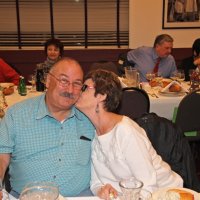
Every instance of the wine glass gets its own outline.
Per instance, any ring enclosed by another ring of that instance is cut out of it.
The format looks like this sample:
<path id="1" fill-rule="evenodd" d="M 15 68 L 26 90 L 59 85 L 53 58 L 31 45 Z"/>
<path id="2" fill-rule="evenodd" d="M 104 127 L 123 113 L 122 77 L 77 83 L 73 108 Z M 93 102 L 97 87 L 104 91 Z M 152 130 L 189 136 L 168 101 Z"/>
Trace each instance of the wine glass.
<path id="1" fill-rule="evenodd" d="M 170 77 L 171 79 L 175 81 L 182 82 L 186 79 L 185 78 L 184 70 L 180 69 L 175 71 L 174 71 Z"/>
<path id="2" fill-rule="evenodd" d="M 31 92 L 35 92 L 36 90 L 36 82 L 35 78 L 36 80 L 35 74 L 32 74 L 28 76 L 28 81 L 31 85 L 32 87 L 31 88 Z"/>
<path id="3" fill-rule="evenodd" d="M 185 80 L 185 75 L 184 70 L 180 69 L 178 70 L 177 71 L 177 81 L 182 82 Z"/>
<path id="4" fill-rule="evenodd" d="M 151 90 L 152 88 L 151 82 L 156 76 L 156 74 L 151 72 L 147 72 L 149 73 L 146 73 L 146 79 L 148 80 L 149 84 L 151 86 Z"/>
<path id="5" fill-rule="evenodd" d="M 55 183 L 51 182 L 34 182 L 25 186 L 25 187 L 20 195 L 19 199 L 22 200 L 54 200 L 58 200 L 59 196 L 59 191 L 58 187 Z"/>
<path id="6" fill-rule="evenodd" d="M 155 78 L 156 76 L 156 74 L 151 72 L 147 72 L 149 73 L 146 73 L 146 78 L 149 82 Z"/>

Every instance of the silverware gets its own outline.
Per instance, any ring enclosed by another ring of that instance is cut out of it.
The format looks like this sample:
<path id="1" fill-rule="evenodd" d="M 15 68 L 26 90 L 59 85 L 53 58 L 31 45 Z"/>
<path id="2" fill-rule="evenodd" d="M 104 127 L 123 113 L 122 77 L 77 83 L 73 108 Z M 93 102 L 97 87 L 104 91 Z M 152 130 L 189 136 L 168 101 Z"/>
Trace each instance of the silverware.
<path id="1" fill-rule="evenodd" d="M 148 92 L 149 95 L 153 97 L 159 98 L 159 97 L 152 88 L 151 92 Z"/>

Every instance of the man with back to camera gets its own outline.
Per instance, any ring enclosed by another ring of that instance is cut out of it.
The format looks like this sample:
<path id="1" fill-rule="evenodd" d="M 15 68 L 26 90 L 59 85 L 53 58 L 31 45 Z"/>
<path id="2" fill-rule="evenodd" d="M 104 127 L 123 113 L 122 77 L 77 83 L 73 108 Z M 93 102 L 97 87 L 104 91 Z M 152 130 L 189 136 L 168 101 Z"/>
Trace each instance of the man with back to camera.
<path id="1" fill-rule="evenodd" d="M 154 46 L 153 47 L 149 47 L 143 46 L 133 50 L 129 51 L 127 55 L 128 62 L 132 65 L 138 70 L 140 74 L 140 78 L 141 82 L 145 82 L 147 81 L 146 77 L 146 73 L 152 72 L 153 74 L 155 71 L 156 64 L 157 66 L 157 71 L 156 73 L 162 76 L 162 77 L 169 78 L 174 71 L 176 71 L 176 65 L 175 60 L 171 53 L 173 46 L 173 39 L 170 35 L 166 34 L 161 34 L 156 37 L 154 42 Z"/>
<path id="2" fill-rule="evenodd" d="M 51 69 L 48 75 L 46 84 L 47 88 L 47 92 L 37 97 L 28 99 L 14 105 L 8 109 L 5 116 L 0 122 L 1 129 L 0 130 L 0 179 L 3 180 L 6 169 L 9 165 L 10 180 L 12 189 L 11 194 L 18 197 L 25 185 L 30 182 L 37 181 L 48 181 L 55 182 L 59 187 L 61 195 L 66 196 L 82 196 L 91 194 L 89 189 L 90 175 L 91 142 L 94 135 L 94 128 L 88 118 L 75 108 L 74 105 L 80 94 L 82 86 L 83 76 L 83 72 L 78 62 L 70 58 L 61 58 Z"/>

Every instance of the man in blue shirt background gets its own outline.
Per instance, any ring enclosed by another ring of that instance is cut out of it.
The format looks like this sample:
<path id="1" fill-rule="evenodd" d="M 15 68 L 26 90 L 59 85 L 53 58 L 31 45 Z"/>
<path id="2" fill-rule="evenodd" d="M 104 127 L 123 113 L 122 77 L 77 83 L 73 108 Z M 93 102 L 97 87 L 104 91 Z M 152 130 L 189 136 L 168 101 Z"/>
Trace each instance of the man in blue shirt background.
<path id="1" fill-rule="evenodd" d="M 94 134 L 94 127 L 85 115 L 75 108 L 74 105 L 78 98 L 81 91 L 83 78 L 83 72 L 78 62 L 70 58 L 61 58 L 51 69 L 47 77 L 46 85 L 47 89 L 46 93 L 34 98 L 29 99 L 14 105 L 7 110 L 6 114 L 0 123 L 0 179 L 2 180 L 8 165 L 9 167 L 10 181 L 12 189 L 11 194 L 18 197 L 24 186 L 28 183 L 35 181 L 48 181 L 55 182 L 59 187 L 60 193 L 64 196 L 75 196 L 88 195 L 88 191 L 90 179 L 90 168 L 91 144 Z"/>
<path id="2" fill-rule="evenodd" d="M 137 69 L 140 74 L 140 80 L 141 82 L 145 82 L 147 81 L 146 76 L 147 73 L 153 73 L 155 65 L 157 64 L 159 58 L 158 73 L 159 75 L 166 78 L 169 78 L 176 69 L 176 65 L 175 60 L 171 53 L 173 46 L 173 39 L 170 35 L 164 34 L 157 36 L 154 42 L 154 46 L 153 47 L 149 47 L 143 46 L 133 50 L 129 51 L 127 55 L 128 62 Z"/>

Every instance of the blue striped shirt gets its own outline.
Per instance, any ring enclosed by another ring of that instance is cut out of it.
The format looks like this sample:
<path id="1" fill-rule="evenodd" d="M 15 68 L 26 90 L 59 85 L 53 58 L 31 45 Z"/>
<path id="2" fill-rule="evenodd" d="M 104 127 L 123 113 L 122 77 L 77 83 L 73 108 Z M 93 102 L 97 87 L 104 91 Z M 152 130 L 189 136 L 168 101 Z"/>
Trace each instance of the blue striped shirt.
<path id="1" fill-rule="evenodd" d="M 84 115 L 74 107 L 68 119 L 61 123 L 51 116 L 45 103 L 45 94 L 37 97 L 23 101 L 14 105 L 7 111 L 6 116 L 0 121 L 0 153 L 11 153 L 11 160 L 9 168 L 11 177 L 11 185 L 14 191 L 20 193 L 23 188 L 27 183 L 35 181 L 52 181 L 58 184 L 60 192 L 63 196 L 75 196 L 88 187 L 89 187 L 90 175 L 91 141 L 83 140 L 79 139 L 82 135 L 92 140 L 94 135 L 94 127 L 85 115 Z"/>
<path id="2" fill-rule="evenodd" d="M 134 67 L 139 71 L 140 75 L 140 80 L 141 82 L 145 82 L 147 81 L 146 77 L 146 73 L 149 72 L 153 72 L 154 67 L 157 61 L 158 57 L 154 48 L 153 47 L 149 47 L 143 46 L 136 49 L 129 51 L 127 55 L 128 61 L 133 64 L 134 64 Z M 173 56 L 171 55 L 169 55 L 166 57 L 161 58 L 159 65 L 158 72 L 162 77 L 169 78 L 176 69 L 176 64 Z"/>

